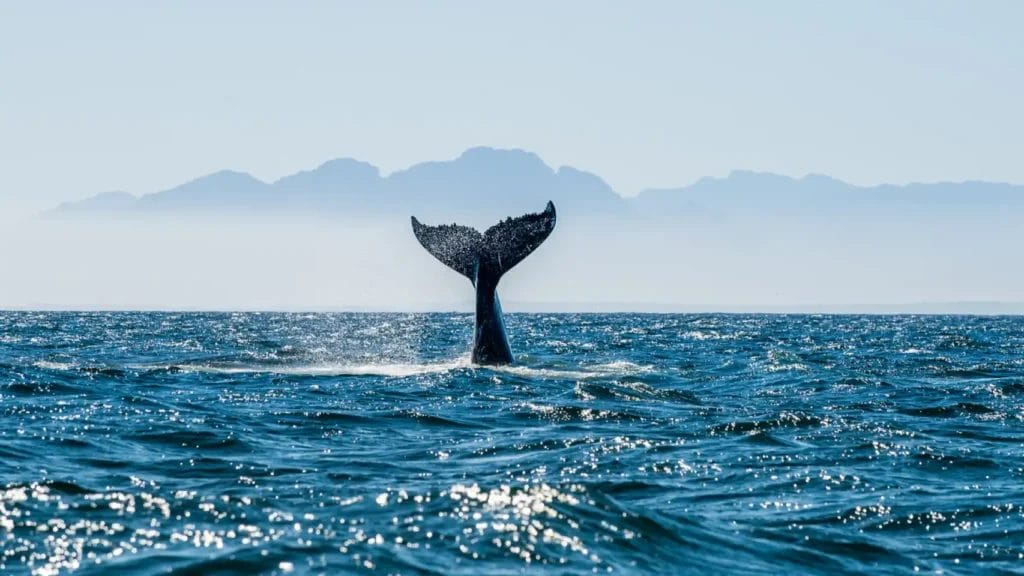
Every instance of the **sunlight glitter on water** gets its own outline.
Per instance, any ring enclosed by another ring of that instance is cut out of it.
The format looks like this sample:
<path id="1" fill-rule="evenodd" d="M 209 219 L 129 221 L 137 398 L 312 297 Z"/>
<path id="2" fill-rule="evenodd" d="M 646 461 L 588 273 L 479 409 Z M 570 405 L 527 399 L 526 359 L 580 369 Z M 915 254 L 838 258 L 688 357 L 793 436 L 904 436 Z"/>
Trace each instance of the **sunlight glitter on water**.
<path id="1" fill-rule="evenodd" d="M 126 556 L 173 550 L 180 555 L 186 550 L 261 549 L 281 540 L 314 550 L 336 545 L 339 553 L 349 556 L 354 566 L 373 567 L 380 550 L 392 547 L 413 550 L 435 546 L 451 547 L 468 560 L 497 555 L 517 558 L 524 564 L 566 564 L 566 553 L 576 554 L 599 566 L 602 560 L 583 541 L 580 522 L 572 511 L 586 502 L 586 487 L 574 483 L 561 488 L 546 484 L 500 485 L 490 489 L 458 483 L 438 492 L 415 493 L 389 489 L 373 498 L 373 503 L 393 517 L 389 525 L 375 526 L 357 511 L 345 509 L 365 502 L 363 498 L 321 501 L 301 516 L 274 508 L 269 499 L 258 502 L 248 497 L 201 495 L 194 491 L 179 490 L 165 497 L 149 491 L 114 491 L 79 494 L 60 493 L 43 483 L 0 491 L 0 526 L 6 533 L 0 570 L 19 564 L 27 566 L 33 575 L 46 576 L 75 570 L 87 565 L 117 567 Z M 603 520 L 600 527 L 606 539 L 638 537 Z M 67 522 L 64 518 L 82 514 L 93 517 Z M 42 540 L 27 535 L 44 534 Z"/>
<path id="2" fill-rule="evenodd" d="M 520 364 L 501 368 L 475 368 L 465 360 L 473 324 L 467 315 L 95 314 L 0 312 L 0 569 L 4 574 L 153 573 L 158 570 L 283 574 L 547 572 L 557 574 L 628 573 L 722 573 L 975 572 L 1012 573 L 1024 566 L 1024 450 L 1024 320 L 1013 318 L 927 317 L 547 315 L 507 317 Z"/>

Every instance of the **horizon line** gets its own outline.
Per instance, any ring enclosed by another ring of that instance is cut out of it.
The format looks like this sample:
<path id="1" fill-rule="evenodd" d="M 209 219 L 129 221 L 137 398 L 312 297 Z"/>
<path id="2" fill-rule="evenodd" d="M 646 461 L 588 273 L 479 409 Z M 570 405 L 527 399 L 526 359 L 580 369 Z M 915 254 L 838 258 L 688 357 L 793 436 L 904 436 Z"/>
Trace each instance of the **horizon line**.
<path id="1" fill-rule="evenodd" d="M 656 303 L 589 302 L 574 304 L 559 302 L 512 302 L 507 304 L 506 314 L 633 314 L 656 315 L 705 314 L 824 315 L 830 316 L 861 315 L 893 316 L 904 315 L 949 316 L 1024 316 L 1024 302 L 970 301 L 870 304 L 770 305 L 691 305 Z M 172 306 L 132 307 L 55 306 L 34 304 L 26 306 L 0 306 L 0 313 L 233 313 L 328 314 L 337 313 L 360 314 L 473 314 L 472 306 L 429 305 L 394 308 L 370 306 L 307 307 L 267 307 L 239 308 L 211 306 L 179 307 Z"/>

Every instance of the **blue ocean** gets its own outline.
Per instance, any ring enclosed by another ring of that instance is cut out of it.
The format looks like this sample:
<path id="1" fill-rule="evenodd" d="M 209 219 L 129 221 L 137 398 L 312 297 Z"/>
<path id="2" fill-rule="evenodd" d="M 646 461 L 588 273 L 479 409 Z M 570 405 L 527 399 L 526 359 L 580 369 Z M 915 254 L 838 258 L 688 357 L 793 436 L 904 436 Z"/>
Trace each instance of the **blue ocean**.
<path id="1" fill-rule="evenodd" d="M 1024 318 L 951 316 L 511 314 L 505 318 L 518 364 L 502 368 L 476 368 L 468 362 L 473 317 L 466 314 L 93 313 L 1 312 L 0 317 L 0 572 L 7 574 L 841 574 L 1004 574 L 1024 572 Z"/>

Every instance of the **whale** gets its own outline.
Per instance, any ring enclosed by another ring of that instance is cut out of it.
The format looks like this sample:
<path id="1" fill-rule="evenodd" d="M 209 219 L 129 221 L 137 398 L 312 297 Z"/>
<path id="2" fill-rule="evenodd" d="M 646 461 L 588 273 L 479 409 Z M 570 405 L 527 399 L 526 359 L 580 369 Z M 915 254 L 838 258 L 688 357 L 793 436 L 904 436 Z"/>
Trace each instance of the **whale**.
<path id="1" fill-rule="evenodd" d="M 456 224 L 428 225 L 422 223 L 414 216 L 410 217 L 415 237 L 426 250 L 443 264 L 469 279 L 475 289 L 475 328 L 471 362 L 480 365 L 505 365 L 513 363 L 513 356 L 505 328 L 497 287 L 501 277 L 539 247 L 555 228 L 556 214 L 554 203 L 549 201 L 543 211 L 503 220 L 482 233 L 473 228 Z"/>

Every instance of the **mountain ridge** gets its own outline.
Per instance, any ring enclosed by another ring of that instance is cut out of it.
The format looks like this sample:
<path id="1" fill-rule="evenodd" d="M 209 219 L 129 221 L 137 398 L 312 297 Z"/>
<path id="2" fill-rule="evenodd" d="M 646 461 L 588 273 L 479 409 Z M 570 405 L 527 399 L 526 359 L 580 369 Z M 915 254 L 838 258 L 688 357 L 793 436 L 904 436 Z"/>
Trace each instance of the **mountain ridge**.
<path id="1" fill-rule="evenodd" d="M 550 199 L 570 213 L 612 215 L 617 214 L 655 216 L 681 212 L 714 214 L 733 213 L 801 213 L 816 210 L 855 212 L 887 207 L 974 208 L 1024 207 L 1024 185 L 976 180 L 860 186 L 815 172 L 799 177 L 749 170 L 734 170 L 724 177 L 704 177 L 686 186 L 649 188 L 630 198 L 619 194 L 597 174 L 570 166 L 552 167 L 533 151 L 480 146 L 467 149 L 455 159 L 421 162 L 384 176 L 375 165 L 353 158 L 336 158 L 268 182 L 241 171 L 222 170 L 198 177 L 171 188 L 137 196 L 122 191 L 104 192 L 78 201 L 66 202 L 43 214 L 51 217 L 89 214 L 275 210 L 340 212 L 370 215 L 415 210 L 427 217 L 485 213 L 499 215 L 537 209 Z"/>

